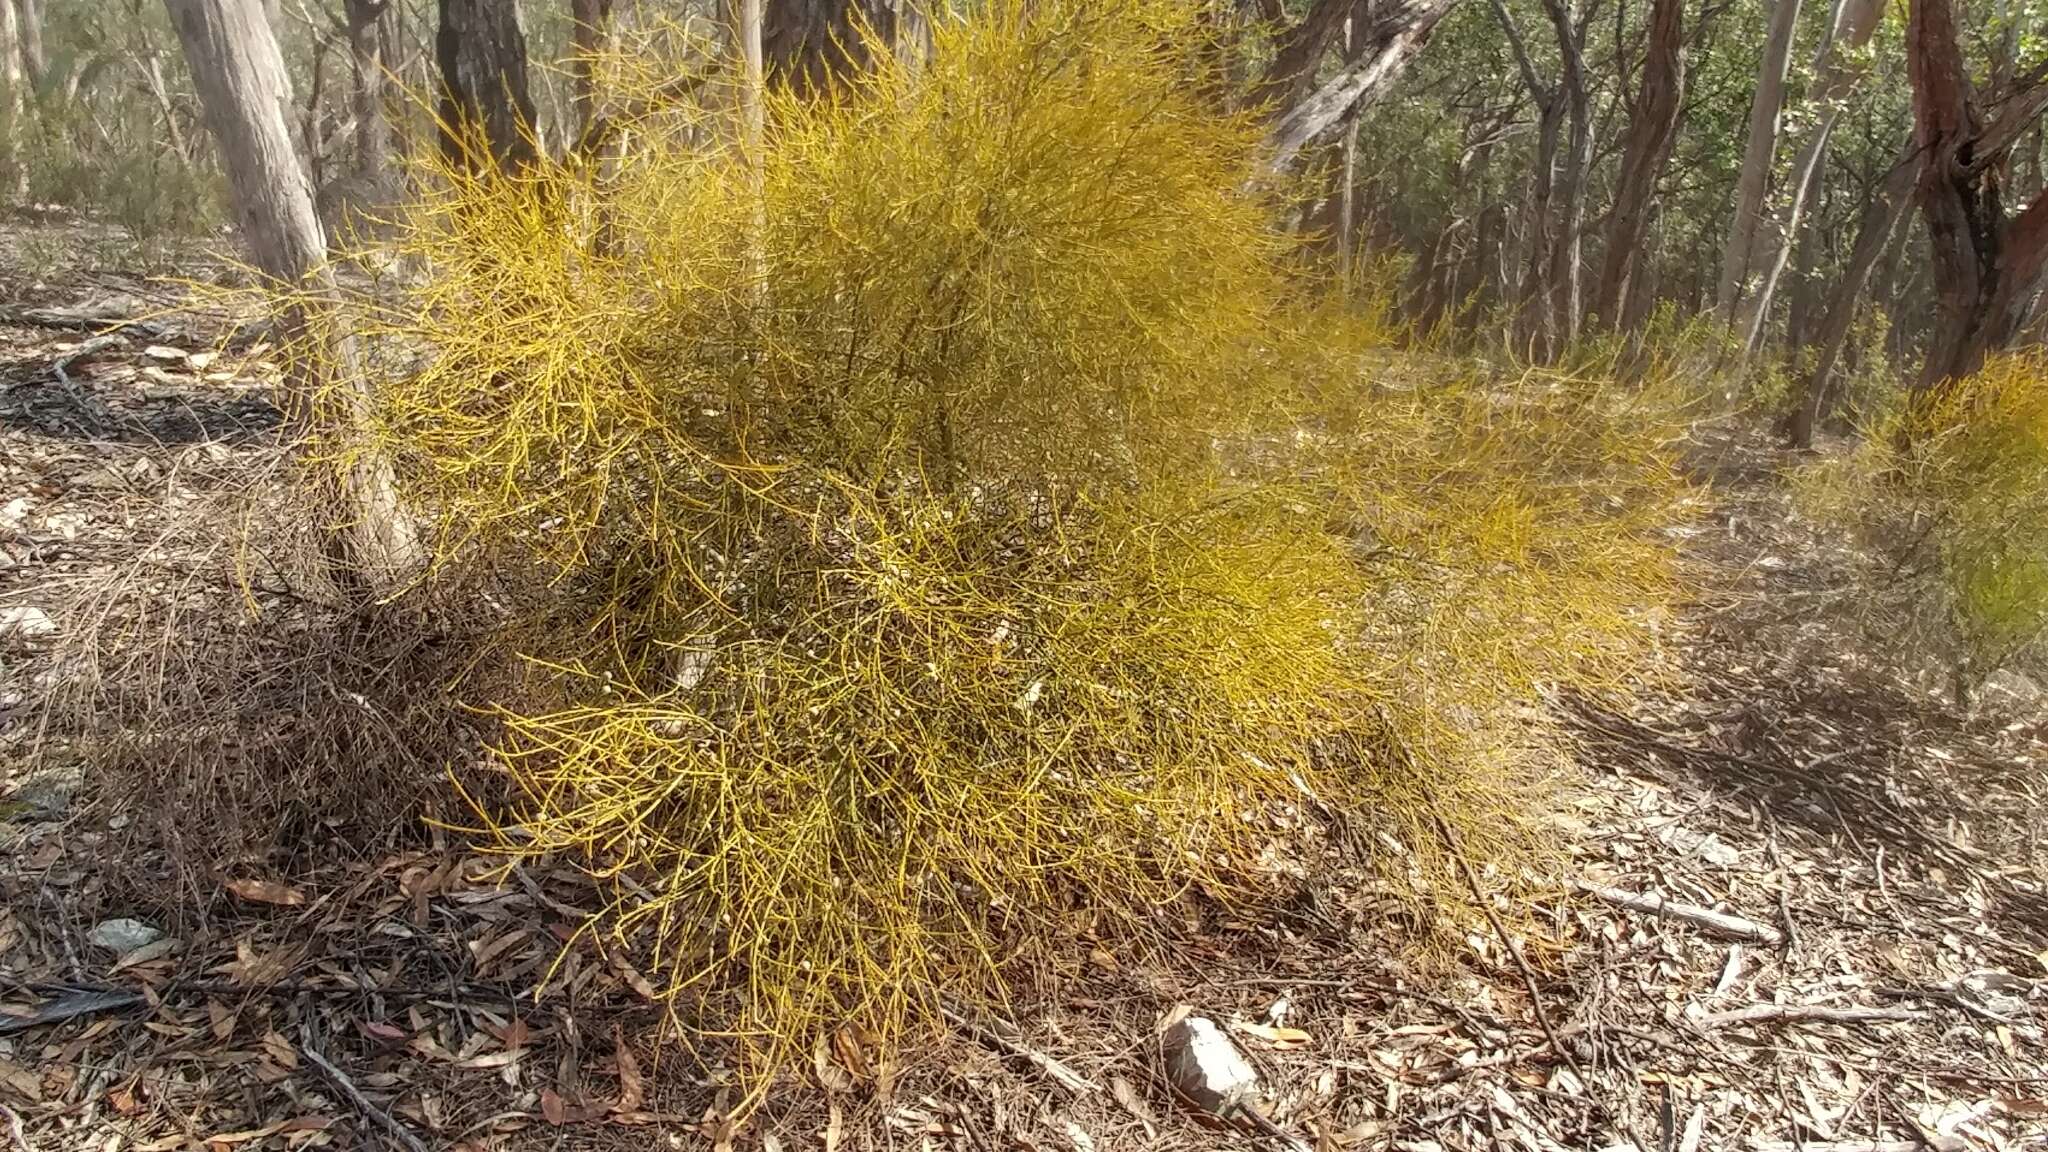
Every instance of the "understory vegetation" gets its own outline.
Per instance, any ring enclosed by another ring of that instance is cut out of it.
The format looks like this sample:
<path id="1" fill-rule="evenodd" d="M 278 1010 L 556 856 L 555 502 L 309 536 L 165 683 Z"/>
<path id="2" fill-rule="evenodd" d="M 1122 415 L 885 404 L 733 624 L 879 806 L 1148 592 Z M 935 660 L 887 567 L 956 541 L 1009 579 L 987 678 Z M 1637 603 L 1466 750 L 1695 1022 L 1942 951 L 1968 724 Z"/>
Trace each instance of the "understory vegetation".
<path id="1" fill-rule="evenodd" d="M 1169 1 L 1006 3 L 936 29 L 930 58 L 915 71 L 884 56 L 830 100 L 772 99 L 762 140 L 701 145 L 695 106 L 647 115 L 636 151 L 605 173 L 546 161 L 512 179 L 440 163 L 428 198 L 398 223 L 383 263 L 427 270 L 351 301 L 373 370 L 367 437 L 326 439 L 316 454 L 351 470 L 364 453 L 387 457 L 432 546 L 431 587 L 490 589 L 528 669 L 516 698 L 481 700 L 501 724 L 489 760 L 514 785 L 508 805 L 478 794 L 479 833 L 512 858 L 572 856 L 618 881 L 606 937 L 647 942 L 698 1029 L 741 1034 L 765 1071 L 826 1024 L 849 1019 L 884 1037 L 938 1020 L 943 997 L 995 998 L 1008 975 L 1044 968 L 1076 935 L 1133 943 L 1170 931 L 1184 897 L 1249 901 L 1285 882 L 1271 855 L 1301 850 L 1283 829 L 1347 815 L 1385 838 L 1381 861 L 1422 902 L 1460 899 L 1438 820 L 1476 857 L 1535 862 L 1546 740 L 1524 715 L 1540 693 L 1618 691 L 1639 669 L 1679 580 L 1668 535 L 1686 498 L 1669 453 L 1671 403 L 1655 385 L 1398 355 L 1395 336 L 1326 288 L 1311 249 L 1280 226 L 1284 194 L 1261 179 L 1259 122 L 1214 108 L 1196 7 Z M 620 103 L 656 108 L 661 75 Z"/>
<path id="2" fill-rule="evenodd" d="M 1487 921 L 1540 998 L 1493 899 L 1559 885 L 1555 779 L 1570 757 L 1564 717 L 1589 702 L 1615 708 L 1674 674 L 1664 648 L 1695 587 L 1683 547 L 1706 532 L 1696 483 L 1719 465 L 1691 432 L 1711 417 L 1791 441 L 1808 512 L 1857 553 L 1866 627 L 1952 672 L 1954 697 L 2048 657 L 2048 359 L 2038 290 L 2048 265 L 2048 133 L 2048 70 L 2022 0 L 1971 30 L 1967 68 L 1942 0 L 1706 4 L 1530 0 L 1221 4 L 1200 0 L 994 0 L 970 5 L 581 1 L 527 33 L 516 5 L 455 0 L 379 2 L 256 20 L 254 2 L 106 10 L 51 0 L 51 55 L 0 104 L 0 184 L 37 215 L 85 210 L 145 247 L 239 222 L 256 268 L 176 288 L 229 330 L 214 353 L 143 347 L 216 384 L 274 357 L 258 466 L 195 456 L 217 503 L 157 509 L 131 568 L 68 586 L 36 712 L 35 754 L 80 760 L 155 819 L 193 905 L 236 863 L 393 825 L 482 847 L 509 877 L 568 866 L 600 893 L 560 948 L 629 957 L 679 1035 L 734 1049 L 747 1108 L 836 1029 L 895 1045 L 1084 967 L 1278 905 L 1321 869 L 1356 869 L 1398 896 L 1419 952 Z M 233 11 L 268 29 L 288 118 L 165 68 L 173 39 L 204 57 L 203 17 Z M 2000 152 L 1965 164 L 1976 135 L 1996 108 Z M 528 39 L 564 62 L 528 88 Z"/>

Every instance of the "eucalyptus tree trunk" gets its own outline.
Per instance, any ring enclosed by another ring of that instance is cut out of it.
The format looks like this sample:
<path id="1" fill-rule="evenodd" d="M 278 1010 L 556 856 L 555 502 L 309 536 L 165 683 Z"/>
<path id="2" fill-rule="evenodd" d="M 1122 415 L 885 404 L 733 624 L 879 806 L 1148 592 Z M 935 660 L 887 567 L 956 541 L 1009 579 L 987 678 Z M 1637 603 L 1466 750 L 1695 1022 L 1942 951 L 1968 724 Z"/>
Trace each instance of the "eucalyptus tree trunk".
<path id="1" fill-rule="evenodd" d="M 1277 174 L 1289 170 L 1307 145 L 1383 95 L 1428 40 L 1437 25 L 1458 0 L 1391 0 L 1373 10 L 1370 20 L 1360 25 L 1356 58 L 1287 107 L 1276 108 L 1266 139 L 1268 170 Z"/>
<path id="2" fill-rule="evenodd" d="M 1493 7 L 1537 113 L 1537 140 L 1528 205 L 1526 263 L 1518 296 L 1514 338 L 1518 350 L 1535 361 L 1553 358 L 1576 335 L 1579 309 L 1579 232 L 1583 226 L 1583 188 L 1592 148 L 1583 63 L 1578 49 L 1579 33 L 1563 0 L 1543 0 L 1558 41 L 1563 70 L 1555 83 L 1546 83 L 1539 75 L 1522 34 L 1504 0 L 1493 0 Z M 1570 122 L 1570 150 L 1560 157 L 1568 115 Z"/>
<path id="3" fill-rule="evenodd" d="M 1773 219 L 1761 225 L 1755 239 L 1752 273 L 1760 278 L 1741 303 L 1737 326 L 1751 354 L 1761 349 L 1775 292 L 1795 239 L 1799 236 L 1809 201 L 1817 194 L 1824 176 L 1823 163 L 1835 127 L 1866 72 L 1851 55 L 1864 46 L 1881 23 L 1887 0 L 1847 0 L 1839 12 L 1839 21 L 1815 64 L 1820 80 L 1812 102 L 1815 112 L 1796 153 L 1788 183 L 1789 193 Z"/>
<path id="4" fill-rule="evenodd" d="M 2030 206 L 2011 216 L 2004 206 L 2002 167 L 2009 153 L 2048 108 L 2048 84 L 2038 85 L 2006 101 L 1993 121 L 1978 108 L 1958 42 L 1950 0 L 1912 0 L 1907 35 L 1908 65 L 1913 91 L 1916 140 L 1926 159 L 1919 177 L 1919 197 L 1930 240 L 1929 270 L 1936 299 L 1935 324 L 1917 387 L 1924 393 L 1976 372 L 1990 352 L 2009 345 L 2029 320 L 2048 271 L 2048 191 L 2036 193 Z"/>
<path id="5" fill-rule="evenodd" d="M 1766 200 L 1778 139 L 1782 108 L 1801 0 L 1775 0 L 1750 112 L 1743 156 L 1738 178 L 1734 211 L 1724 255 L 1715 305 L 1724 322 L 1732 324 L 1745 287 L 1756 266 L 1755 252 L 1766 209 Z"/>
<path id="6" fill-rule="evenodd" d="M 1620 331 L 1633 331 L 1643 318 L 1625 316 L 1632 281 L 1640 265 L 1647 262 L 1646 244 L 1651 207 L 1677 132 L 1685 82 L 1683 43 L 1683 0 L 1654 0 L 1640 86 L 1633 105 L 1606 236 L 1606 245 L 1592 309 L 1603 324 Z"/>
<path id="7" fill-rule="evenodd" d="M 1792 446 L 1803 449 L 1811 447 L 1817 425 L 1831 415 L 1837 403 L 1837 375 L 1860 302 L 1882 255 L 1892 247 L 1894 235 L 1909 213 L 1922 159 L 1918 146 L 1909 139 L 1905 151 L 1868 200 L 1860 217 L 1851 253 L 1830 295 L 1821 326 L 1813 342 L 1817 352 L 1814 368 L 1805 382 L 1801 397 L 1787 418 L 1786 433 Z"/>
<path id="8" fill-rule="evenodd" d="M 355 120 L 356 174 L 358 181 L 375 196 L 387 191 L 393 152 L 392 131 L 386 108 L 387 69 L 380 23 L 392 0 L 344 0 L 344 21 L 352 68 L 351 113 Z"/>
<path id="9" fill-rule="evenodd" d="M 439 25 L 436 40 L 436 57 L 441 75 L 440 117 L 442 153 L 453 163 L 473 172 L 492 167 L 508 176 L 529 167 L 538 160 L 534 105 L 530 95 L 526 46 L 515 3 L 510 0 L 439 0 Z M 475 154 L 479 144 L 487 154 Z"/>
<path id="10" fill-rule="evenodd" d="M 575 122 L 567 136 L 576 140 L 587 132 L 593 119 L 595 57 L 602 52 L 608 42 L 613 0 L 571 0 L 571 28 L 572 56 L 570 67 L 573 86 L 572 105 Z"/>
<path id="11" fill-rule="evenodd" d="M 27 197 L 27 163 L 23 141 L 26 134 L 27 103 L 25 98 L 19 13 L 7 0 L 0 0 L 0 167 L 11 172 L 13 198 L 20 200 Z"/>
<path id="12" fill-rule="evenodd" d="M 282 322 L 295 339 L 319 345 L 320 356 L 295 358 L 289 379 L 291 417 L 303 431 L 312 425 L 319 400 L 332 397 L 345 433 L 359 430 L 367 419 L 368 399 L 357 371 L 356 350 L 340 308 L 308 177 L 295 154 L 287 119 L 289 102 L 282 56 L 257 0 L 166 0 L 229 182 L 240 233 L 258 270 L 294 295 Z M 326 541 L 338 585 L 363 596 L 387 587 L 414 569 L 419 544 L 398 500 L 393 474 L 381 456 L 367 455 L 338 483 Z"/>
<path id="13" fill-rule="evenodd" d="M 40 88 L 47 78 L 48 66 L 43 34 L 44 24 L 40 0 L 13 0 L 19 29 L 20 55 L 30 86 Z"/>
<path id="14" fill-rule="evenodd" d="M 1543 0 L 1558 43 L 1562 69 L 1554 92 L 1563 103 L 1569 131 L 1568 145 L 1559 170 L 1556 192 L 1555 230 L 1544 283 L 1551 340 L 1550 358 L 1562 354 L 1577 338 L 1583 311 L 1583 235 L 1585 223 L 1585 190 L 1593 160 L 1590 102 L 1582 49 L 1585 28 L 1576 26 L 1568 0 Z"/>
<path id="15" fill-rule="evenodd" d="M 821 93 L 833 82 L 867 66 L 872 43 L 891 47 L 895 41 L 895 12 L 890 0 L 767 0 L 762 13 L 762 41 L 766 78 L 802 93 Z"/>

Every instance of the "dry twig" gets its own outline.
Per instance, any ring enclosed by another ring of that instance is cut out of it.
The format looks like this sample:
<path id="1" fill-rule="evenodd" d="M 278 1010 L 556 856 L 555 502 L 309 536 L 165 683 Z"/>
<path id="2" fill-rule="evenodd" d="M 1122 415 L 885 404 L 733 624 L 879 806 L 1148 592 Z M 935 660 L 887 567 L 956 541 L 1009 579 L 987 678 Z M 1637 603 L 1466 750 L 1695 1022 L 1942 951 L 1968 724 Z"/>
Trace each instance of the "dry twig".
<path id="1" fill-rule="evenodd" d="M 1098 1090 L 1098 1085 L 1055 1058 L 1004 1035 L 998 1030 L 975 1023 L 950 1008 L 944 1008 L 944 1015 L 953 1024 L 968 1031 L 984 1042 L 1025 1060 L 1037 1067 L 1073 1095 L 1082 1096 Z"/>
<path id="2" fill-rule="evenodd" d="M 392 1115 L 369 1100 L 343 1072 L 311 1045 L 302 1043 L 301 1052 L 359 1112 L 387 1132 L 409 1152 L 426 1152 L 425 1144 Z"/>

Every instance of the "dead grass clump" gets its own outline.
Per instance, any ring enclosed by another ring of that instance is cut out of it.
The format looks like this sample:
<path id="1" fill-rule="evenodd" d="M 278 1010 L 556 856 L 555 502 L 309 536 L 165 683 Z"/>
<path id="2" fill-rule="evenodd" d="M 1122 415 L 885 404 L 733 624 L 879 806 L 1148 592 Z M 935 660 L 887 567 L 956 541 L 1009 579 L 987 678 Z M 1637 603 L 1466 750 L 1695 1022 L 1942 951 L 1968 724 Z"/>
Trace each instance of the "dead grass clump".
<path id="1" fill-rule="evenodd" d="M 1645 609 L 1666 590 L 1667 562 L 1647 529 L 1674 484 L 1655 438 L 1615 416 L 1590 384 L 1360 380 L 1389 351 L 1370 327 L 1306 300 L 1277 205 L 1258 192 L 1260 125 L 1207 102 L 1198 7 L 1166 0 L 1006 0 L 937 27 L 931 60 L 915 71 L 878 52 L 874 68 L 824 100 L 774 97 L 762 145 L 733 143 L 720 84 L 644 86 L 612 97 L 636 113 L 633 148 L 601 167 L 546 165 L 511 182 L 437 170 L 434 196 L 398 230 L 399 263 L 430 270 L 395 303 L 360 300 L 374 373 L 374 434 L 322 446 L 330 461 L 381 452 L 424 519 L 447 587 L 488 569 L 509 585 L 533 690 L 499 703 L 495 761 L 519 799 L 475 798 L 483 837 L 510 856 L 574 855 L 617 885 L 602 931 L 655 952 L 672 994 L 691 997 L 698 1031 L 739 1035 L 758 1072 L 799 1051 L 817 1027 L 849 1018 L 885 1037 L 937 1018 L 938 996 L 995 997 L 1006 974 L 1061 947 L 1077 921 L 1124 941 L 1153 932 L 1160 905 L 1195 886 L 1230 899 L 1256 894 L 1275 812 L 1298 803 L 1372 809 L 1418 834 L 1442 815 L 1478 846 L 1530 845 L 1515 765 L 1474 753 L 1516 743 L 1504 711 L 1540 687 L 1614 684 L 1643 645 Z"/>
<path id="2" fill-rule="evenodd" d="M 491 613 L 457 603 L 351 608 L 323 594 L 316 527 L 323 512 L 297 498 L 284 446 L 208 445 L 186 454 L 165 505 L 147 511 L 130 538 L 107 542 L 99 567 L 49 590 L 52 613 L 65 625 L 39 665 L 35 729 L 24 737 L 22 755 L 57 772 L 81 764 L 94 791 L 126 816 L 127 842 L 117 858 L 134 897 L 174 915 L 212 902 L 226 873 L 258 859 L 277 869 L 419 837 L 419 815 L 443 794 L 448 765 L 479 756 L 486 725 L 454 702 L 505 663 L 480 658 L 502 622 Z"/>

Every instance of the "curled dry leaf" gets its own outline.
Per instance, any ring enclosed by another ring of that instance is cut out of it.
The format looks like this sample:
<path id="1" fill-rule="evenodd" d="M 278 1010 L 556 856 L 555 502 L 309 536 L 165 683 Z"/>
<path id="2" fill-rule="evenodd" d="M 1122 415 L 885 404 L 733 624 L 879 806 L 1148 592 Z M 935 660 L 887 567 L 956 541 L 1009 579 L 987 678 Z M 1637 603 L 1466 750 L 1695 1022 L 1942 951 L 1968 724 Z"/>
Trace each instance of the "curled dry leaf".
<path id="1" fill-rule="evenodd" d="M 853 1090 L 856 1083 L 852 1075 L 839 1065 L 834 1058 L 834 1043 L 829 1035 L 820 1032 L 814 1045 L 813 1056 L 814 1071 L 821 1086 L 828 1094 L 845 1093 Z"/>
<path id="2" fill-rule="evenodd" d="M 1314 1039 L 1308 1032 L 1292 1027 L 1242 1022 L 1232 1024 L 1232 1030 L 1241 1035 L 1260 1040 L 1276 1049 L 1285 1050 L 1304 1047 Z"/>
<path id="3" fill-rule="evenodd" d="M 238 898 L 248 902 L 287 907 L 298 907 L 306 904 L 306 895 L 300 888 L 279 881 L 251 878 L 239 878 L 228 881 L 225 886 L 229 892 Z"/>
<path id="4" fill-rule="evenodd" d="M 624 1038 L 622 1029 L 614 1028 L 615 1056 L 620 1084 L 620 1096 L 613 1110 L 617 1113 L 632 1113 L 640 1111 L 644 1102 L 644 1080 L 639 1064 L 630 1047 Z"/>

